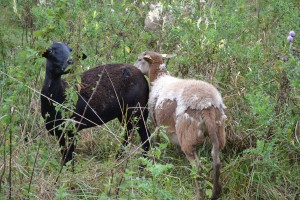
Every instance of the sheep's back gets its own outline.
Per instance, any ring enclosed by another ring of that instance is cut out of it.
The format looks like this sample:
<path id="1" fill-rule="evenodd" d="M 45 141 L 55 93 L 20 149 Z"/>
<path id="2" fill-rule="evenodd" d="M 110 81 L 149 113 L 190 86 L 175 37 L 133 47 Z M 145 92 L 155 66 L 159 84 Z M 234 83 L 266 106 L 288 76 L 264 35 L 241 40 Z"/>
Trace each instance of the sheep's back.
<path id="1" fill-rule="evenodd" d="M 176 100 L 177 104 L 176 115 L 183 114 L 188 108 L 201 110 L 209 107 L 213 106 L 221 110 L 226 108 L 223 102 L 220 94 L 216 88 L 212 85 L 206 82 L 198 80 L 187 80 L 181 79 L 166 75 L 160 78 L 153 82 L 153 86 L 150 94 L 149 103 L 150 110 L 154 108 L 159 108 L 165 100 Z"/>
<path id="2" fill-rule="evenodd" d="M 81 77 L 81 85 L 80 94 L 88 100 L 93 94 L 93 97 L 90 101 L 90 105 L 99 105 L 97 101 L 101 100 L 108 104 L 114 105 L 115 104 L 119 104 L 118 100 L 120 101 L 124 100 L 125 102 L 131 106 L 135 106 L 139 102 L 142 104 L 146 105 L 148 98 L 148 84 L 142 73 L 136 68 L 132 65 L 124 64 L 110 64 L 106 65 L 102 65 L 91 69 L 84 72 Z M 97 86 L 98 80 L 99 82 Z"/>

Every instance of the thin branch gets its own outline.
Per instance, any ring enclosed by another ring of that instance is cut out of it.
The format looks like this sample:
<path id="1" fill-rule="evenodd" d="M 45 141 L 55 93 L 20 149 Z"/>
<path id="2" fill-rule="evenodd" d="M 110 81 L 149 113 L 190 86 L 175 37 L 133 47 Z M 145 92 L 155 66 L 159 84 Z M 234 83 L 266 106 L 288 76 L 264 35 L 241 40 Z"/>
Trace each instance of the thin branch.
<path id="1" fill-rule="evenodd" d="M 34 173 L 35 168 L 37 161 L 37 160 L 39 153 L 41 142 L 41 141 L 40 139 L 37 151 L 35 158 L 35 159 L 32 171 L 30 178 L 28 190 L 28 199 L 30 199 L 30 193 L 31 185 Z"/>
<path id="2" fill-rule="evenodd" d="M 11 199 L 12 191 L 12 172 L 11 174 L 12 168 L 12 129 L 10 129 L 9 134 L 9 153 L 10 157 L 9 162 L 9 172 L 8 176 L 9 186 L 9 190 L 8 199 Z M 12 118 L 14 111 L 14 107 L 11 107 L 10 120 L 10 124 L 12 124 Z"/>
<path id="3" fill-rule="evenodd" d="M 2 184 L 1 186 L 3 178 L 5 173 L 6 167 L 6 149 L 5 151 L 6 147 L 6 141 L 5 143 L 6 139 L 6 132 L 9 126 L 5 126 L 7 127 L 5 128 L 2 140 L 1 144 L 2 142 L 3 144 L 3 169 L 0 179 L 0 194 L 2 190 Z"/>

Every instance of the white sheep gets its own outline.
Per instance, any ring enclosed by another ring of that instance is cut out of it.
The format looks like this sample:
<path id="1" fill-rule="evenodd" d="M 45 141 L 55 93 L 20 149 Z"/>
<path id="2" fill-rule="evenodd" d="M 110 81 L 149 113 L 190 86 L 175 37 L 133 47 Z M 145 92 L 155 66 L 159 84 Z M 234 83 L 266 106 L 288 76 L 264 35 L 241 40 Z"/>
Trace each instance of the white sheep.
<path id="1" fill-rule="evenodd" d="M 154 52 L 144 52 L 139 56 L 135 66 L 150 78 L 151 90 L 148 103 L 150 112 L 156 126 L 167 126 L 167 134 L 172 142 L 179 145 L 189 161 L 200 168 L 200 163 L 196 151 L 196 146 L 204 141 L 205 137 L 209 135 L 212 145 L 213 171 L 213 190 L 212 199 L 218 198 L 221 191 L 221 187 L 219 183 L 220 169 L 220 160 L 219 155 L 220 149 L 224 148 L 226 137 L 224 123 L 226 116 L 223 111 L 226 107 L 218 90 L 212 85 L 206 82 L 198 80 L 184 80 L 170 76 L 164 64 L 162 55 Z M 202 192 L 202 198 L 204 196 Z"/>

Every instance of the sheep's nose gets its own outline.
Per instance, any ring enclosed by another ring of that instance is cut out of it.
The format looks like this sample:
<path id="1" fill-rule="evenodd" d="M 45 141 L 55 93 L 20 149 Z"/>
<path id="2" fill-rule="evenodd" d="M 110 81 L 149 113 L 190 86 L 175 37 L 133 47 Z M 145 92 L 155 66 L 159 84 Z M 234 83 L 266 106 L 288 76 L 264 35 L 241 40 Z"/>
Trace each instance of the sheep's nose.
<path id="1" fill-rule="evenodd" d="M 69 59 L 67 62 L 68 65 L 70 65 L 74 63 L 73 59 Z"/>

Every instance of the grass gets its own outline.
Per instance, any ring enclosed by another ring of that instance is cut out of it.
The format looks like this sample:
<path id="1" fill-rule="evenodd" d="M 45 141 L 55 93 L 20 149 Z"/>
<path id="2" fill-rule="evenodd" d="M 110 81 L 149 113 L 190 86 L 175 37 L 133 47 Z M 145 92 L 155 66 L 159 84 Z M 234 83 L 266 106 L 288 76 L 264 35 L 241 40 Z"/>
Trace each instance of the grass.
<path id="1" fill-rule="evenodd" d="M 67 1 L 63 0 L 47 1 L 46 6 L 31 0 L 11 1 L 5 0 L 0 3 L 1 16 L 0 39 L 1 52 L 0 73 L 0 199 L 193 199 L 195 195 L 194 190 L 193 171 L 185 157 L 179 148 L 168 143 L 162 134 L 162 142 L 158 145 L 153 143 L 148 160 L 141 158 L 140 141 L 138 135 L 134 135 L 129 146 L 125 150 L 125 157 L 116 161 L 115 156 L 122 145 L 115 137 L 122 138 L 123 128 L 115 119 L 103 126 L 81 131 L 78 136 L 74 173 L 71 164 L 61 169 L 60 163 L 61 153 L 55 138 L 47 134 L 40 112 L 39 92 L 43 82 L 45 61 L 38 54 L 54 41 L 64 41 L 74 48 L 74 53 L 81 52 L 88 54 L 88 59 L 74 65 L 74 72 L 64 77 L 72 86 L 77 84 L 77 77 L 82 71 L 100 64 L 119 62 L 134 63 L 137 55 L 146 50 L 155 50 L 164 53 L 176 53 L 176 57 L 169 60 L 168 68 L 175 76 L 205 80 L 216 85 L 221 92 L 227 107 L 226 114 L 228 118 L 226 123 L 227 145 L 221 154 L 222 168 L 220 181 L 223 187 L 221 199 L 298 199 L 300 195 L 300 176 L 299 119 L 300 113 L 299 88 L 299 2 L 295 0 L 287 2 L 283 0 L 253 1 L 208 1 L 204 4 L 194 1 L 161 1 L 164 6 L 164 14 L 171 13 L 175 16 L 174 24 L 165 26 L 162 31 L 144 32 L 143 27 L 146 14 L 149 9 L 149 1 L 134 2 L 127 0 L 118 3 L 114 1 Z M 208 140 L 197 149 L 206 173 L 207 197 L 211 195 L 211 148 Z M 286 39 L 290 30 L 294 30 L 297 34 L 291 44 Z M 148 123 L 151 134 L 157 134 L 149 119 Z M 143 171 L 138 168 L 142 165 L 146 166 Z M 187 5 L 189 12 L 183 12 Z"/>

